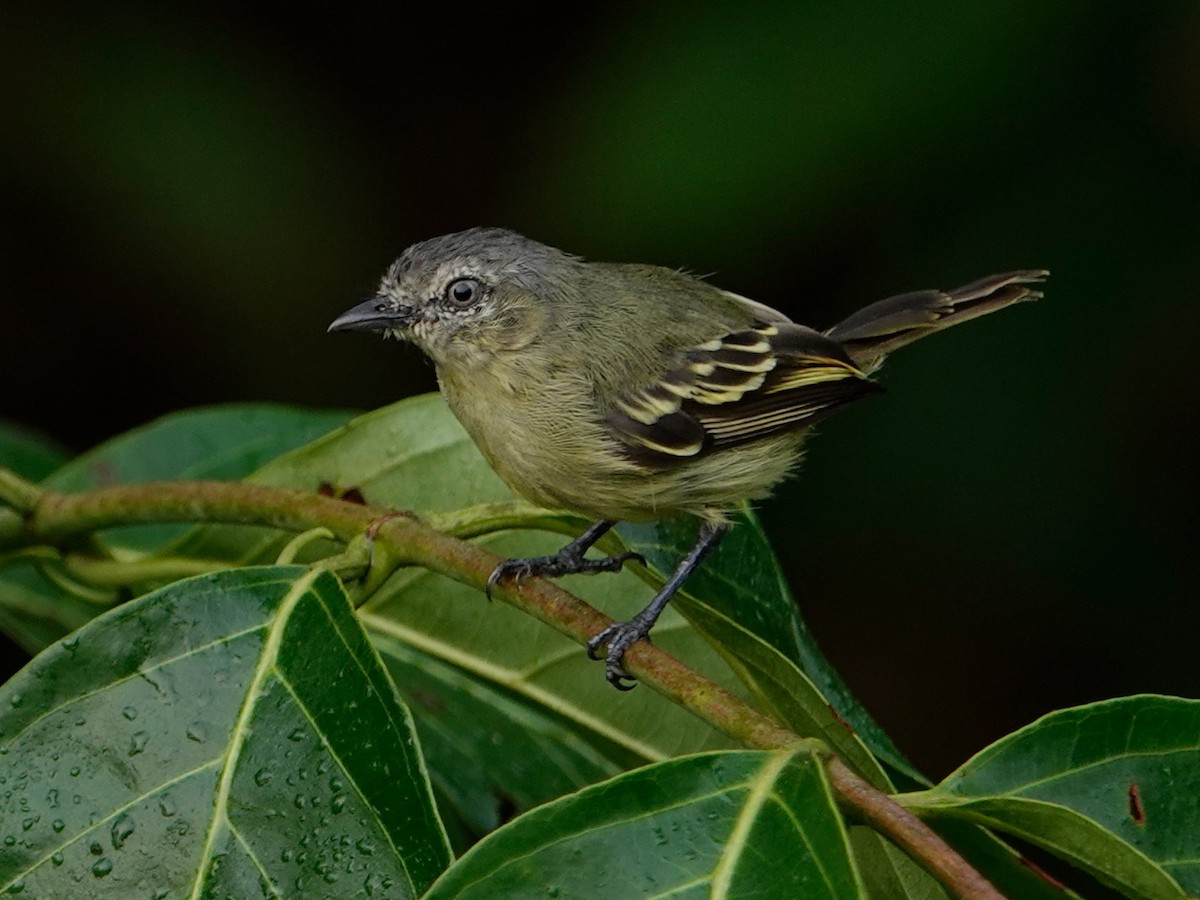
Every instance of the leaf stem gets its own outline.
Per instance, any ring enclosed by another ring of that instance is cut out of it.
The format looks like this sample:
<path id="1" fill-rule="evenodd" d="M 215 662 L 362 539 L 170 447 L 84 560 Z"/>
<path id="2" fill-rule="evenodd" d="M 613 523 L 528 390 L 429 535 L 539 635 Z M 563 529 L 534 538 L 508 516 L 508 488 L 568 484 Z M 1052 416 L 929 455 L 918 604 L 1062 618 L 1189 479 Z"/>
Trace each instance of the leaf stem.
<path id="1" fill-rule="evenodd" d="M 436 530 L 411 515 L 385 515 L 370 508 L 314 494 L 242 483 L 214 482 L 167 482 L 112 487 L 69 495 L 42 491 L 0 468 L 0 499 L 19 507 L 25 516 L 14 526 L 0 518 L 0 552 L 45 544 L 63 546 L 98 529 L 143 523 L 204 522 L 263 525 L 299 533 L 323 527 L 347 545 L 371 531 L 377 552 L 385 554 L 388 565 L 415 564 L 481 590 L 500 558 L 478 546 Z M 826 761 L 831 783 L 843 807 L 900 846 L 957 896 L 977 900 L 995 900 L 1002 896 L 917 817 L 854 773 L 819 740 L 798 736 L 647 642 L 638 642 L 626 653 L 625 667 L 641 681 L 747 747 L 762 749 L 801 748 L 818 751 Z M 582 644 L 613 620 L 544 579 L 530 579 L 517 584 L 501 583 L 492 594 Z"/>
<path id="2" fill-rule="evenodd" d="M 41 489 L 31 482 L 22 478 L 9 469 L 0 468 L 0 505 L 4 505 L 21 514 L 27 513 L 32 510 L 40 498 L 42 493 Z"/>
<path id="3" fill-rule="evenodd" d="M 71 553 L 62 557 L 62 566 L 73 578 L 91 585 L 101 587 L 119 587 L 150 582 L 167 582 L 230 568 L 230 563 L 220 561 L 177 557 L 122 560 L 98 559 L 80 554 Z"/>

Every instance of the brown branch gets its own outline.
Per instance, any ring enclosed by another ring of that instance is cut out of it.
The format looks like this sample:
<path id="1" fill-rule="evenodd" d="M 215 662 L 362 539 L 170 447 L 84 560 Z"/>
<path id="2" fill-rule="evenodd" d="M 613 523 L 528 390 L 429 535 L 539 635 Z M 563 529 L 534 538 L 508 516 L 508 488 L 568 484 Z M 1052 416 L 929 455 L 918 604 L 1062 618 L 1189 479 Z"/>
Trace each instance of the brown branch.
<path id="1" fill-rule="evenodd" d="M 372 528 L 376 545 L 393 562 L 418 565 L 481 590 L 500 558 L 476 545 L 441 533 L 408 516 L 388 516 L 367 507 L 304 492 L 229 482 L 169 482 L 115 487 L 73 494 L 41 493 L 0 468 L 0 499 L 20 498 L 20 516 L 0 517 L 0 552 L 43 544 L 65 546 L 100 529 L 133 524 L 196 522 L 263 525 L 294 532 L 325 526 L 342 542 L 355 540 Z M 851 813 L 896 843 L 955 895 L 972 900 L 992 900 L 1002 897 L 925 823 L 850 770 L 819 741 L 798 736 L 653 645 L 640 641 L 626 653 L 625 667 L 642 682 L 745 746 L 761 749 L 804 749 L 819 750 L 840 803 Z M 581 644 L 613 621 L 584 602 L 543 579 L 532 579 L 516 584 L 504 583 L 493 594 Z"/>
<path id="2" fill-rule="evenodd" d="M 865 781 L 836 756 L 830 755 L 825 766 L 828 779 L 841 804 L 861 821 L 889 839 L 957 896 L 981 900 L 1004 900 L 1003 896 L 934 831 L 913 813 Z"/>

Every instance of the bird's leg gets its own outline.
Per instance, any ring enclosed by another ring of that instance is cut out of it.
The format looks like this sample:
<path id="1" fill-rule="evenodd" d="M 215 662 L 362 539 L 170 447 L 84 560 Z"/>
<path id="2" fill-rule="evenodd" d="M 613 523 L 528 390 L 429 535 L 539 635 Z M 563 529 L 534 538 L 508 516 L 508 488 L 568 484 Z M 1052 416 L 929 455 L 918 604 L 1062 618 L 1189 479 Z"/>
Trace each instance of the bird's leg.
<path id="1" fill-rule="evenodd" d="M 615 687 L 621 690 L 633 689 L 635 679 L 626 672 L 622 664 L 622 658 L 627 649 L 639 639 L 646 637 L 673 596 L 711 550 L 715 548 L 731 527 L 724 523 L 703 522 L 695 543 L 663 586 L 647 606 L 628 621 L 612 624 L 589 640 L 587 645 L 589 657 L 599 660 L 598 649 L 605 645 L 606 678 Z"/>
<path id="2" fill-rule="evenodd" d="M 609 520 L 602 520 L 589 527 L 584 533 L 553 555 L 540 557 L 512 559 L 501 562 L 489 576 L 486 586 L 486 594 L 490 598 L 492 588 L 501 580 L 510 577 L 518 579 L 533 576 L 554 577 L 571 574 L 619 571 L 626 560 L 636 560 L 645 564 L 645 559 L 637 552 L 628 552 L 598 559 L 586 559 L 585 554 L 616 522 Z"/>

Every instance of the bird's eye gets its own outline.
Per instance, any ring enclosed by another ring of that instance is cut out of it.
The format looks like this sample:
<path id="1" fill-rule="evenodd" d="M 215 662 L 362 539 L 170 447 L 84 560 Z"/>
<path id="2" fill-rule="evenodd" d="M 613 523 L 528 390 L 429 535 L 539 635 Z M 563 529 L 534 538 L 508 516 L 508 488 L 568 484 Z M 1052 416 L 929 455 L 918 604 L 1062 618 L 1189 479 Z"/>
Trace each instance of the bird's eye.
<path id="1" fill-rule="evenodd" d="M 482 286 L 479 281 L 473 278 L 460 278 L 450 283 L 446 290 L 446 298 L 455 305 L 461 307 L 469 306 L 480 298 L 483 292 Z"/>

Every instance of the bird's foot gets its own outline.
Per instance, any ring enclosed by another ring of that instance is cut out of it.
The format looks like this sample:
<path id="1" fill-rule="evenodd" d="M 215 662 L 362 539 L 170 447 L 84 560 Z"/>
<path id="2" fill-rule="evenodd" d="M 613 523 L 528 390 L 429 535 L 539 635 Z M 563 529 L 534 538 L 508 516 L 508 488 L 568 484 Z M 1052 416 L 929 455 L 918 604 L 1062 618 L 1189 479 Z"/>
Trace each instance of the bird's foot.
<path id="1" fill-rule="evenodd" d="M 609 683 L 619 690 L 626 691 L 631 690 L 636 684 L 636 678 L 628 674 L 623 665 L 623 655 L 637 641 L 644 638 L 649 642 L 649 632 L 653 626 L 655 619 L 639 615 L 626 622 L 614 623 L 587 641 L 587 652 L 590 659 L 598 660 L 600 648 L 604 646 L 605 676 Z"/>
<path id="2" fill-rule="evenodd" d="M 488 579 L 485 592 L 489 600 L 494 586 L 501 581 L 509 578 L 519 581 L 524 578 L 536 576 L 555 577 L 572 574 L 588 574 L 619 571 L 626 561 L 635 560 L 645 565 L 646 561 L 640 553 L 626 552 L 612 556 L 593 559 L 585 558 L 582 552 L 570 544 L 555 554 L 541 557 L 510 559 L 502 562 L 495 567 Z"/>

